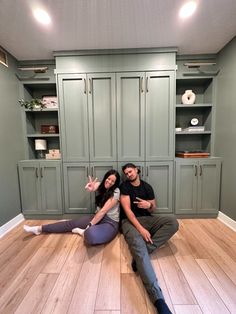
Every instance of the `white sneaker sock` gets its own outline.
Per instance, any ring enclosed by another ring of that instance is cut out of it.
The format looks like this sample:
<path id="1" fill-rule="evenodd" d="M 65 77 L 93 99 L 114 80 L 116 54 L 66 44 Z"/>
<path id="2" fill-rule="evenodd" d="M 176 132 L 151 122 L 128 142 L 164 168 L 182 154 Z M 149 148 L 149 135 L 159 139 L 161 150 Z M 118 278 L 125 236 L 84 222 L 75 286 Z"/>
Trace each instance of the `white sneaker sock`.
<path id="1" fill-rule="evenodd" d="M 75 229 L 72 229 L 72 233 L 78 234 L 82 236 L 83 236 L 86 229 L 77 228 L 73 228 Z"/>
<path id="2" fill-rule="evenodd" d="M 23 227 L 26 232 L 36 234 L 34 235 L 39 235 L 41 234 L 41 230 L 40 226 L 32 226 L 32 227 L 27 225 L 23 225 L 25 226 Z"/>

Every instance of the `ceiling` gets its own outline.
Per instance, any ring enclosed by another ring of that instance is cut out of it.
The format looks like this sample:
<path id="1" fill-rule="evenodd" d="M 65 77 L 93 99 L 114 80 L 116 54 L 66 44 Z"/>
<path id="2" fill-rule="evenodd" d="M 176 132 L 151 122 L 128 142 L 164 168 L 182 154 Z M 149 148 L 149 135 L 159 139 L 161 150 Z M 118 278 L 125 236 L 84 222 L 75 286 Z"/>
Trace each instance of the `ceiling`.
<path id="1" fill-rule="evenodd" d="M 53 51 L 101 49 L 174 47 L 178 47 L 178 54 L 216 54 L 236 35 L 236 0 L 195 0 L 198 4 L 196 13 L 188 19 L 182 20 L 178 17 L 179 8 L 188 0 L 0 0 L 0 45 L 18 60 L 36 60 L 53 58 Z M 37 23 L 32 16 L 32 10 L 34 6 L 39 6 L 47 10 L 52 19 L 51 25 L 46 27 Z"/>

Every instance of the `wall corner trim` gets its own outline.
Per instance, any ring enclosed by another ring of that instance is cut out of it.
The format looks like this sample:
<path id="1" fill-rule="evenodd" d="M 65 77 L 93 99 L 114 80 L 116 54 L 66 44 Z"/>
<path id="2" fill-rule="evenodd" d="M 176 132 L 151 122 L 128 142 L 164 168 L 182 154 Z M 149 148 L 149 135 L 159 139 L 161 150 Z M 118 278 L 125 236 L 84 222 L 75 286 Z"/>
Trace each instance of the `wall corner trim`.
<path id="1" fill-rule="evenodd" d="M 1 238 L 11 230 L 24 220 L 24 218 L 23 214 L 20 214 L 18 215 L 12 219 L 2 226 L 0 228 L 0 238 Z"/>
<path id="2" fill-rule="evenodd" d="M 219 210 L 218 219 L 234 231 L 236 232 L 236 221 L 232 219 L 231 218 L 220 211 Z"/>

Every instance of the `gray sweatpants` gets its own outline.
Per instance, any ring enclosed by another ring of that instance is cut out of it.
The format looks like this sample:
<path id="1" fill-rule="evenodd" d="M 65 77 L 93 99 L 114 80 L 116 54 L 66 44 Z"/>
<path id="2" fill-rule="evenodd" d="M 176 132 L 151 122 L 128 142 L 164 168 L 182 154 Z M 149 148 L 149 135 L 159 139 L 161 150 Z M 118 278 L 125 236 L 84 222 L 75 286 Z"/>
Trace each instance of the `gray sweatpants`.
<path id="1" fill-rule="evenodd" d="M 84 239 L 86 243 L 90 245 L 94 245 L 103 244 L 111 241 L 118 234 L 119 224 L 105 215 L 100 222 L 96 224 L 87 229 L 84 234 Z M 95 215 L 89 216 L 84 216 L 79 219 L 73 220 L 62 221 L 51 224 L 43 225 L 42 228 L 42 232 L 47 233 L 60 233 L 71 232 L 75 228 L 80 228 L 85 229 L 94 216 Z"/>
<path id="2" fill-rule="evenodd" d="M 151 263 L 149 255 L 151 253 L 165 243 L 177 232 L 178 228 L 178 223 L 175 217 L 173 215 L 169 216 L 152 216 L 136 217 L 140 224 L 146 229 L 150 232 L 152 238 L 153 244 L 146 242 L 136 228 L 132 225 L 128 219 L 122 220 L 122 231 L 124 235 L 125 239 L 128 244 L 131 253 L 136 263 L 137 269 L 141 279 L 152 302 L 155 303 L 157 299 L 164 298 L 163 294 L 158 282 L 157 277 Z"/>

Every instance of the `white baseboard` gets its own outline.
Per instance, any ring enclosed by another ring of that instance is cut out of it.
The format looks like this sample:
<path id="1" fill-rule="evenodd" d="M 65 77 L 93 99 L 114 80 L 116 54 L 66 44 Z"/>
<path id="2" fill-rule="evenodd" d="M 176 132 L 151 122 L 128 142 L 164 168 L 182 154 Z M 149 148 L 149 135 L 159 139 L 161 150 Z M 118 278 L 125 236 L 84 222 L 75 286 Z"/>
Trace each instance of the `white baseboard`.
<path id="1" fill-rule="evenodd" d="M 24 220 L 24 216 L 21 214 L 18 215 L 2 226 L 0 228 L 0 238 L 1 238 L 11 230 Z"/>
<path id="2" fill-rule="evenodd" d="M 236 221 L 232 219 L 220 211 L 219 210 L 218 219 L 221 221 L 230 228 L 234 231 L 236 231 Z"/>

